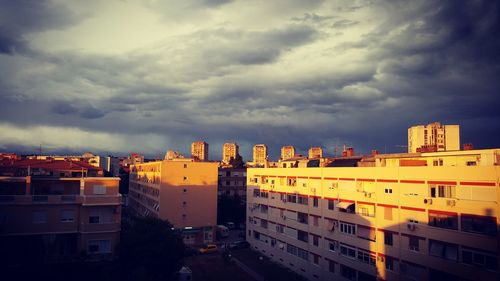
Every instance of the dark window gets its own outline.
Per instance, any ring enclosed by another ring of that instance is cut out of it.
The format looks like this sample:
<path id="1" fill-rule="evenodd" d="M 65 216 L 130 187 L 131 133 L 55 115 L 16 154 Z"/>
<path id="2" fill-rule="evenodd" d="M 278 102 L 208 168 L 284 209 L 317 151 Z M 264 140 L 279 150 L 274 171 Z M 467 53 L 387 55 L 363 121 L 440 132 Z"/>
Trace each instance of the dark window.
<path id="1" fill-rule="evenodd" d="M 492 236 L 497 236 L 497 231 L 496 218 L 492 217 L 479 216 L 467 215 L 461 214 L 461 230 L 467 232 L 478 233 L 487 235 Z"/>
<path id="2" fill-rule="evenodd" d="M 429 213 L 429 220 L 428 225 L 436 227 L 458 230 L 458 217 L 455 215 L 441 214 Z"/>
<path id="3" fill-rule="evenodd" d="M 314 197 L 313 200 L 313 205 L 314 207 L 318 207 L 319 205 L 319 201 L 317 197 Z"/>
<path id="4" fill-rule="evenodd" d="M 342 265 L 340 266 L 341 276 L 344 276 L 342 277 L 346 278 L 349 280 L 356 281 L 356 270 L 353 269 L 344 265 Z"/>
<path id="5" fill-rule="evenodd" d="M 329 272 L 334 273 L 335 273 L 335 262 L 330 260 L 328 261 L 329 263 Z"/>
<path id="6" fill-rule="evenodd" d="M 317 236 L 313 236 L 313 244 L 314 246 L 318 246 L 319 244 L 319 237 Z"/>
<path id="7" fill-rule="evenodd" d="M 89 223 L 93 224 L 95 223 L 99 223 L 100 219 L 99 216 L 89 216 Z"/>
<path id="8" fill-rule="evenodd" d="M 328 199 L 328 209 L 330 210 L 334 210 L 334 200 Z"/>
<path id="9" fill-rule="evenodd" d="M 393 244 L 393 233 L 389 232 L 384 232 L 384 241 L 385 245 L 389 245 L 392 246 Z"/>
<path id="10" fill-rule="evenodd" d="M 415 251 L 419 251 L 419 241 L 418 237 L 413 236 L 409 236 L 409 249 Z"/>
<path id="11" fill-rule="evenodd" d="M 298 229 L 297 238 L 297 239 L 304 242 L 308 242 L 308 232 L 303 231 L 299 230 Z"/>

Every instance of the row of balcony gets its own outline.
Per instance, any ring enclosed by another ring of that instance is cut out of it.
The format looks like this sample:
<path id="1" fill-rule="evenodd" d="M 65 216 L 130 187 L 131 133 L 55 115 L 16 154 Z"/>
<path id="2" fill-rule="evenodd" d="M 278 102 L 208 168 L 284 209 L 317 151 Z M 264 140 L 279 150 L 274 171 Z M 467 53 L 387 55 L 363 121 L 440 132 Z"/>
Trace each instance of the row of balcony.
<path id="1" fill-rule="evenodd" d="M 35 204 L 73 204 L 94 205 L 92 204 L 101 205 L 112 205 L 121 204 L 121 195 L 111 196 L 92 196 L 70 195 L 2 195 L 0 198 L 0 204 L 24 204 L 28 205 Z"/>

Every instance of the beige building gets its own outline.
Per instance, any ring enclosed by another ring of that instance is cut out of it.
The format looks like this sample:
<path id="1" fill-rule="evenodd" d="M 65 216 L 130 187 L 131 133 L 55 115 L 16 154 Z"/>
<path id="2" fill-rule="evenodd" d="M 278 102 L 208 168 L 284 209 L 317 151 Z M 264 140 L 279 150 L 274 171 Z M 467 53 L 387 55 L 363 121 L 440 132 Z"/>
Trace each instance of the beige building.
<path id="1" fill-rule="evenodd" d="M 459 125 L 441 125 L 438 121 L 427 125 L 421 125 L 410 127 L 408 130 L 408 153 L 423 152 L 455 151 L 460 150 L 460 140 Z"/>
<path id="2" fill-rule="evenodd" d="M 283 146 L 281 149 L 281 156 L 280 160 L 286 160 L 294 157 L 295 155 L 295 150 L 294 146 Z"/>
<path id="3" fill-rule="evenodd" d="M 175 159 L 171 161 L 167 160 L 138 164 L 131 167 L 129 186 L 129 205 L 139 215 L 155 217 L 169 221 L 176 228 L 183 230 L 184 242 L 189 245 L 196 245 L 213 242 L 215 238 L 215 229 L 217 214 L 217 197 L 218 163 L 200 162 L 191 159 Z"/>
<path id="4" fill-rule="evenodd" d="M 228 164 L 229 163 L 231 158 L 236 159 L 236 156 L 239 155 L 239 146 L 235 143 L 226 143 L 223 145 L 223 149 L 222 162 L 226 164 Z"/>
<path id="5" fill-rule="evenodd" d="M 377 155 L 371 167 L 276 168 L 247 169 L 247 239 L 254 249 L 278 263 L 312 280 L 499 280 L 499 260 L 500 238 L 498 228 L 500 224 L 499 191 L 500 169 L 500 149 L 487 150 L 387 155 Z M 471 165 L 472 158 L 477 164 Z"/>
<path id="6" fill-rule="evenodd" d="M 203 141 L 197 141 L 192 143 L 191 148 L 191 152 L 192 158 L 196 159 L 200 161 L 208 161 L 209 159 L 208 153 L 209 151 L 209 144 Z"/>
<path id="7" fill-rule="evenodd" d="M 89 177 L 42 177 L 24 176 L 26 177 L 0 177 L 0 247 L 3 251 L 10 252 L 10 262 L 14 264 L 24 263 L 29 259 L 40 259 L 46 262 L 52 262 L 77 260 L 82 257 L 82 253 L 86 254 L 86 259 L 107 259 L 112 257 L 115 248 L 119 241 L 121 216 L 121 196 L 118 192 L 119 178 Z M 22 256 L 31 254 L 41 256 L 33 257 Z"/>
<path id="8" fill-rule="evenodd" d="M 322 158 L 323 156 L 323 151 L 321 147 L 311 147 L 308 152 L 308 157 L 309 159 L 313 159 Z"/>
<path id="9" fill-rule="evenodd" d="M 253 164 L 256 165 L 265 165 L 267 161 L 268 154 L 267 150 L 267 146 L 264 144 L 257 144 L 253 146 Z"/>

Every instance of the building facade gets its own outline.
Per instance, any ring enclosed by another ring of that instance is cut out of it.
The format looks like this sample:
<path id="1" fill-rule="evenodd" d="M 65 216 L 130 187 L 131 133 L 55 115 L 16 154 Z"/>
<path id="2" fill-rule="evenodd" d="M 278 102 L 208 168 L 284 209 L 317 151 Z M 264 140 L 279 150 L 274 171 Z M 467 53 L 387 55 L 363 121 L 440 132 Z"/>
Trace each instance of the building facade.
<path id="1" fill-rule="evenodd" d="M 253 146 L 253 164 L 256 165 L 262 166 L 266 164 L 268 156 L 267 147 L 265 144 L 257 144 Z"/>
<path id="2" fill-rule="evenodd" d="M 175 159 L 171 161 L 166 160 L 139 164 L 131 166 L 129 185 L 129 205 L 138 215 L 156 217 L 170 222 L 177 229 L 183 232 L 184 242 L 189 245 L 196 245 L 213 242 L 215 238 L 215 230 L 217 215 L 217 197 L 218 163 L 200 162 L 190 159 Z"/>
<path id="3" fill-rule="evenodd" d="M 246 174 L 246 168 L 229 168 L 219 167 L 218 174 L 218 196 L 226 195 L 227 196 L 238 196 L 244 200 L 245 200 L 246 196 L 246 186 L 247 181 Z"/>
<path id="4" fill-rule="evenodd" d="M 0 177 L 0 247 L 5 255 L 10 258 L 5 262 L 15 265 L 20 262 L 24 263 L 31 259 L 38 261 L 49 262 L 68 261 L 80 259 L 107 259 L 112 257 L 115 248 L 119 241 L 121 216 L 121 197 L 118 192 L 119 178 L 87 177 L 73 178 L 24 176 L 26 177 Z"/>
<path id="5" fill-rule="evenodd" d="M 500 238 L 498 228 L 500 211 L 499 206 L 500 150 L 492 150 L 433 153 L 417 155 L 416 159 L 404 159 L 412 155 L 385 157 L 378 156 L 372 167 L 276 168 L 247 169 L 247 240 L 254 248 L 274 261 L 312 280 L 499 280 L 499 244 Z M 431 163 L 440 158 L 443 165 L 415 166 L 400 165 L 402 160 L 423 160 Z M 474 153 L 481 156 L 480 164 L 470 165 L 471 158 Z"/>
<path id="6" fill-rule="evenodd" d="M 311 147 L 308 152 L 308 158 L 311 159 L 315 159 L 322 158 L 323 156 L 323 151 L 321 147 Z"/>
<path id="7" fill-rule="evenodd" d="M 208 161 L 209 159 L 209 153 L 208 155 L 209 149 L 209 144 L 203 141 L 196 141 L 198 142 L 193 142 L 191 146 L 191 152 L 192 158 L 196 159 L 200 161 Z"/>
<path id="8" fill-rule="evenodd" d="M 286 160 L 294 157 L 295 155 L 295 150 L 294 146 L 283 146 L 281 149 L 281 156 L 280 160 Z"/>
<path id="9" fill-rule="evenodd" d="M 408 153 L 423 152 L 459 151 L 460 149 L 460 132 L 459 125 L 441 125 L 438 121 L 427 125 L 423 125 L 413 126 L 408 129 Z"/>
<path id="10" fill-rule="evenodd" d="M 238 144 L 234 143 L 226 143 L 223 145 L 223 149 L 222 162 L 228 165 L 231 159 L 231 158 L 236 159 L 236 156 L 239 155 L 239 148 Z"/>

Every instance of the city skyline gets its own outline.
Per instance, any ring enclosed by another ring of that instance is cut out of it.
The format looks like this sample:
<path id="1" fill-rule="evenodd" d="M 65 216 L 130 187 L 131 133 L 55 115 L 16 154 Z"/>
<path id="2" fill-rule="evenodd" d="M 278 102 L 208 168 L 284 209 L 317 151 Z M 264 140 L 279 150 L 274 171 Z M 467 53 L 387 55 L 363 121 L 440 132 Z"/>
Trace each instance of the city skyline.
<path id="1" fill-rule="evenodd" d="M 251 161 L 253 144 L 266 143 L 270 159 L 277 159 L 282 145 L 291 144 L 304 156 L 311 146 L 323 147 L 325 155 L 333 155 L 334 146 L 354 146 L 357 153 L 369 153 L 373 148 L 382 152 L 404 152 L 408 127 L 436 121 L 460 125 L 461 143 L 473 143 L 476 148 L 500 147 L 499 88 L 500 7 L 496 1 L 463 2 L 443 1 L 437 3 L 429 1 L 275 1 L 271 3 L 235 1 L 190 1 L 181 3 L 125 1 L 89 1 L 84 4 L 74 1 L 3 1 L 0 16 L 0 72 L 0 150 L 35 154 L 41 145 L 45 154 L 80 154 L 86 151 L 120 156 L 138 152 L 150 158 L 162 157 L 168 148 L 189 155 L 190 143 L 200 138 L 210 144 L 210 155 L 220 158 L 223 142 L 237 142 L 244 160 Z"/>

